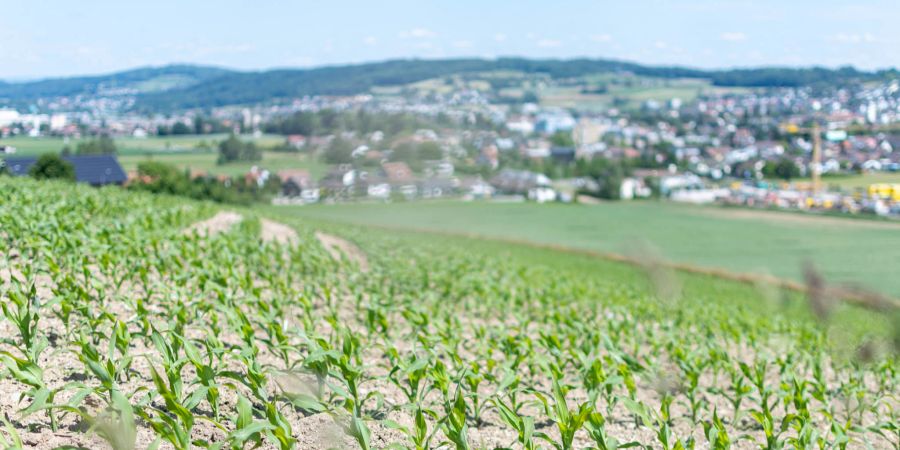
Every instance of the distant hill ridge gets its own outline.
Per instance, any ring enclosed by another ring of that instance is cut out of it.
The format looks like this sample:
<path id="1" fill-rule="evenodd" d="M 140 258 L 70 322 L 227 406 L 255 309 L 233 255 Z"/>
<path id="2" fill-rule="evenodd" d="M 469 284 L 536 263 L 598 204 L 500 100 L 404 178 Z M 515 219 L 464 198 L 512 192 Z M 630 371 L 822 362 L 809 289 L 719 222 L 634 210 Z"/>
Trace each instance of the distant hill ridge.
<path id="1" fill-rule="evenodd" d="M 559 79 L 598 73 L 628 72 L 643 76 L 663 78 L 704 78 L 719 86 L 769 87 L 782 86 L 788 87 L 873 80 L 897 75 L 896 69 L 868 72 L 849 67 L 831 69 L 819 67 L 803 68 L 770 67 L 742 69 L 706 70 L 675 66 L 652 66 L 622 61 L 602 59 L 537 59 L 515 58 L 482 59 L 473 58 L 433 60 L 409 59 L 303 69 L 278 69 L 262 71 L 239 71 L 214 67 L 183 64 L 141 68 L 104 75 L 57 78 L 23 82 L 0 82 L 0 104 L 24 106 L 43 98 L 82 95 L 89 96 L 114 93 L 136 95 L 136 110 L 161 111 L 256 103 L 308 95 L 350 95 L 367 92 L 374 87 L 406 84 L 442 76 L 502 70 L 544 74 Z"/>

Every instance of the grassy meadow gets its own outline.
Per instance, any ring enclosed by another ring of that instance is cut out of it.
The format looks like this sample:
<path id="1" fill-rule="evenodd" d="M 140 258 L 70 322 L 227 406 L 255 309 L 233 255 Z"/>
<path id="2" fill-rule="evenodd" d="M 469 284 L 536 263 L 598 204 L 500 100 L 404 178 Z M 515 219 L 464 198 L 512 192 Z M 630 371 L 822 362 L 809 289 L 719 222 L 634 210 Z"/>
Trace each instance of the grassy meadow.
<path id="1" fill-rule="evenodd" d="M 124 137 L 115 139 L 120 162 L 126 171 L 135 169 L 140 162 L 150 160 L 165 162 L 181 168 L 199 170 L 214 174 L 222 174 L 232 176 L 246 173 L 254 164 L 271 170 L 292 169 L 308 169 L 313 177 L 321 177 L 328 170 L 327 166 L 308 154 L 264 151 L 262 162 L 240 162 L 221 165 L 217 164 L 217 144 L 228 136 L 220 133 L 216 135 L 156 136 L 145 138 Z M 31 156 L 47 153 L 56 153 L 67 145 L 74 149 L 80 141 L 75 139 L 15 137 L 0 139 L 0 145 L 9 145 L 17 148 L 16 156 Z M 264 135 L 258 138 L 247 136 L 240 136 L 245 140 L 252 140 L 262 149 L 271 148 L 284 143 L 284 137 L 276 135 Z"/>
<path id="2" fill-rule="evenodd" d="M 202 153 L 167 154 L 137 155 L 124 155 L 119 157 L 120 162 L 125 170 L 134 170 L 140 162 L 150 160 L 165 162 L 183 168 L 187 168 L 204 171 L 211 174 L 221 174 L 233 176 L 247 173 L 254 166 L 258 166 L 275 171 L 286 169 L 307 169 L 314 178 L 319 178 L 327 172 L 328 166 L 309 154 L 273 152 L 264 152 L 262 160 L 258 162 L 237 162 L 221 165 L 217 164 L 218 153 L 214 152 L 204 152 Z"/>
<path id="3" fill-rule="evenodd" d="M 124 137 L 119 137 L 114 140 L 120 155 L 145 155 L 161 153 L 190 153 L 214 150 L 219 141 L 227 139 L 227 134 L 208 135 L 151 136 L 146 138 Z M 35 138 L 18 136 L 9 138 L 0 138 L 0 144 L 16 147 L 18 155 L 28 156 L 51 152 L 58 152 L 67 145 L 74 149 L 82 139 L 75 139 L 56 137 L 43 137 Z M 250 136 L 240 136 L 245 140 L 253 140 L 259 147 L 270 147 L 283 143 L 285 138 L 275 135 L 264 135 L 258 138 L 254 138 Z"/>
<path id="4" fill-rule="evenodd" d="M 545 77 L 529 75 L 513 71 L 498 71 L 473 74 L 462 77 L 447 77 L 435 78 L 405 85 L 372 88 L 371 92 L 377 96 L 391 97 L 415 92 L 420 95 L 447 94 L 460 87 L 487 92 L 491 91 L 493 82 L 501 81 L 502 87 L 495 89 L 495 93 L 505 97 L 520 98 L 527 92 L 536 93 L 542 106 L 591 110 L 602 110 L 613 107 L 628 109 L 638 109 L 644 101 L 653 100 L 663 103 L 677 97 L 686 102 L 696 99 L 700 94 L 714 94 L 743 93 L 750 92 L 749 88 L 714 86 L 709 80 L 695 79 L 669 79 L 617 74 L 599 74 L 580 77 L 561 83 L 552 83 Z M 606 92 L 590 92 L 599 86 L 606 86 Z"/>
<path id="5" fill-rule="evenodd" d="M 685 102 L 694 101 L 700 94 L 722 94 L 744 92 L 748 90 L 741 88 L 723 88 L 714 86 L 706 80 L 688 79 L 662 80 L 650 78 L 636 77 L 634 85 L 630 86 L 615 83 L 609 84 L 607 92 L 601 93 L 582 92 L 582 88 L 592 86 L 589 78 L 584 85 L 576 86 L 561 86 L 549 88 L 540 92 L 541 105 L 594 110 L 617 106 L 626 109 L 635 109 L 640 107 L 644 101 L 653 100 L 662 103 L 666 102 L 674 98 L 678 98 Z M 602 79 L 598 82 L 614 81 Z"/>
<path id="6" fill-rule="evenodd" d="M 830 281 L 858 284 L 896 296 L 900 294 L 900 280 L 895 275 L 898 261 L 895 250 L 900 244 L 900 224 L 828 217 L 815 217 L 784 213 L 701 207 L 655 202 L 607 203 L 595 206 L 448 202 L 322 205 L 284 208 L 301 217 L 391 228 L 475 235 L 623 254 L 653 253 L 669 260 L 742 272 L 753 272 L 800 280 L 804 262 L 811 261 Z"/>

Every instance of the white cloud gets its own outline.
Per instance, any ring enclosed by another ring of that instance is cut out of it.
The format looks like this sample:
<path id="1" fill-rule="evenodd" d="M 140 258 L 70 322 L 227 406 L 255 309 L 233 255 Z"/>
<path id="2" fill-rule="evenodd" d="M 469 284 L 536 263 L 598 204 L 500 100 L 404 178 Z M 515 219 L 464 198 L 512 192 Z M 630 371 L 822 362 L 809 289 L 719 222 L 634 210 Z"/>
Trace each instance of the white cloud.
<path id="1" fill-rule="evenodd" d="M 498 33 L 494 35 L 494 40 L 498 42 L 502 42 L 506 40 L 507 39 L 507 35 L 503 33 Z"/>
<path id="2" fill-rule="evenodd" d="M 84 46 L 83 45 L 77 47 L 74 49 L 76 54 L 82 57 L 92 57 L 100 54 L 104 51 L 98 47 Z"/>
<path id="3" fill-rule="evenodd" d="M 430 30 L 423 28 L 417 28 L 410 31 L 411 36 L 421 38 L 428 38 L 435 37 L 436 33 Z"/>
<path id="4" fill-rule="evenodd" d="M 437 33 L 429 29 L 425 28 L 418 27 L 407 31 L 401 31 L 398 36 L 403 39 L 407 39 L 411 38 L 416 39 L 428 39 L 436 37 Z"/>
<path id="5" fill-rule="evenodd" d="M 725 41 L 732 42 L 742 42 L 747 40 L 747 35 L 742 32 L 733 31 L 731 32 L 725 32 L 720 35 L 721 39 Z"/>
<path id="6" fill-rule="evenodd" d="M 544 38 L 546 39 L 541 39 L 537 41 L 537 46 L 541 48 L 554 48 L 559 47 L 563 44 L 561 41 L 553 39 L 548 39 Z"/>
<path id="7" fill-rule="evenodd" d="M 607 43 L 612 41 L 612 36 L 608 34 L 596 34 L 590 36 L 590 40 L 594 42 L 601 43 Z"/>
<path id="8" fill-rule="evenodd" d="M 459 41 L 454 41 L 452 44 L 453 47 L 462 49 L 466 48 L 470 48 L 474 45 L 472 41 L 468 40 L 457 40 Z"/>
<path id="9" fill-rule="evenodd" d="M 869 43 L 876 42 L 878 39 L 871 33 L 867 32 L 862 34 L 848 33 L 840 32 L 830 37 L 828 40 L 839 43 L 850 44 Z"/>
<path id="10" fill-rule="evenodd" d="M 377 44 L 377 39 L 373 36 L 368 36 L 363 39 L 363 44 L 369 46 L 373 46 Z"/>
<path id="11" fill-rule="evenodd" d="M 654 47 L 658 49 L 665 49 L 669 47 L 668 43 L 664 41 L 659 40 L 654 42 Z"/>

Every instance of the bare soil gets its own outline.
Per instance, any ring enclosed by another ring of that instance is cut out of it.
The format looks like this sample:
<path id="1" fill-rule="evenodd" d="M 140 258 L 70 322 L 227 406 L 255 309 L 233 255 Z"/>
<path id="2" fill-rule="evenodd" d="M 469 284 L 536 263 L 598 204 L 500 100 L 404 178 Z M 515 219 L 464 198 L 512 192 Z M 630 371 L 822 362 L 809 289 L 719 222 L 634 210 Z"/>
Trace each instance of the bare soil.
<path id="1" fill-rule="evenodd" d="M 318 240 L 335 260 L 342 260 L 346 259 L 355 264 L 363 271 L 368 271 L 369 266 L 367 257 L 363 251 L 359 249 L 356 245 L 342 238 L 318 231 L 315 234 Z"/>
<path id="2" fill-rule="evenodd" d="M 297 232 L 286 225 L 266 219 L 261 219 L 261 236 L 264 241 L 273 241 L 281 244 L 290 245 L 295 245 L 300 241 Z"/>
<path id="3" fill-rule="evenodd" d="M 184 234 L 191 234 L 196 233 L 202 236 L 206 236 L 226 231 L 244 219 L 241 215 L 234 212 L 228 212 L 224 211 L 218 213 L 213 217 L 203 221 L 195 223 L 184 230 Z"/>

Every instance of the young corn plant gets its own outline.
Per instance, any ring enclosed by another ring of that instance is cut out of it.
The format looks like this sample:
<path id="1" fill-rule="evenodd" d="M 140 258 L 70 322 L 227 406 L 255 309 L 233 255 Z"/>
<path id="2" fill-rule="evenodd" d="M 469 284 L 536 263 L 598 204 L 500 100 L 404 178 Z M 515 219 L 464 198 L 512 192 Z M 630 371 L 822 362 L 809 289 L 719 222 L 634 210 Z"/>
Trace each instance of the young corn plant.
<path id="1" fill-rule="evenodd" d="M 743 402 L 753 391 L 753 386 L 746 384 L 746 378 L 741 370 L 732 369 L 729 370 L 730 381 L 729 388 L 725 391 L 720 390 L 721 394 L 728 400 L 732 407 L 733 413 L 731 420 L 735 423 L 739 421 L 744 411 L 741 407 Z"/>
<path id="2" fill-rule="evenodd" d="M 112 390 L 109 394 L 111 402 L 108 408 L 97 417 L 90 419 L 91 429 L 106 442 L 114 450 L 134 450 L 136 447 L 137 431 L 135 415 L 130 401 L 119 390 Z"/>
<path id="3" fill-rule="evenodd" d="M 588 358 L 586 357 L 581 359 L 580 367 L 582 367 L 581 372 L 582 382 L 588 393 L 589 400 L 591 404 L 596 404 L 597 400 L 602 398 L 609 406 L 612 402 L 615 387 L 619 385 L 623 382 L 623 378 L 619 376 L 611 376 L 605 371 L 603 361 L 599 358 Z"/>
<path id="4" fill-rule="evenodd" d="M 289 450 L 294 448 L 297 441 L 293 433 L 290 423 L 278 409 L 274 403 L 267 403 L 265 406 L 265 412 L 269 427 L 266 431 L 266 434 L 272 442 L 277 442 L 281 450 Z"/>
<path id="5" fill-rule="evenodd" d="M 181 374 L 183 367 L 188 363 L 188 359 L 180 356 L 181 344 L 181 340 L 177 338 L 178 334 L 174 333 L 170 333 L 168 339 L 155 330 L 151 333 L 150 338 L 162 360 L 162 364 L 163 372 L 166 378 L 167 385 L 172 391 L 175 396 L 181 398 L 183 390 L 183 380 Z"/>
<path id="6" fill-rule="evenodd" d="M 220 377 L 231 379 L 246 386 L 251 392 L 255 400 L 264 403 L 268 403 L 270 399 L 267 388 L 268 380 L 268 374 L 261 366 L 256 358 L 256 352 L 244 347 L 238 356 L 238 359 L 246 372 L 239 372 L 227 370 L 219 372 Z"/>
<path id="7" fill-rule="evenodd" d="M 371 433 L 367 425 L 363 419 L 358 417 L 349 417 L 346 422 L 341 424 L 341 427 L 346 434 L 354 438 L 361 450 L 371 450 Z"/>
<path id="8" fill-rule="evenodd" d="M 445 402 L 444 408 L 445 416 L 441 422 L 440 427 L 446 437 L 456 450 L 469 450 L 467 416 L 467 409 L 464 397 L 459 388 L 457 388 L 456 393 L 452 402 Z"/>
<path id="9" fill-rule="evenodd" d="M 483 409 L 487 403 L 479 392 L 479 386 L 483 383 L 485 378 L 480 367 L 476 362 L 472 362 L 469 367 L 464 373 L 462 379 L 464 386 L 469 393 L 467 396 L 471 399 L 472 408 L 471 409 L 471 418 L 476 425 L 480 425 L 482 422 Z"/>
<path id="10" fill-rule="evenodd" d="M 215 380 L 219 377 L 222 377 L 223 370 L 215 364 L 214 351 L 209 341 L 205 341 L 207 358 L 204 362 L 199 350 L 191 341 L 180 336 L 178 336 L 187 359 L 194 368 L 196 373 L 195 390 L 187 401 L 186 406 L 192 410 L 205 398 L 210 407 L 215 420 L 219 420 L 219 401 L 221 385 Z"/>
<path id="11" fill-rule="evenodd" d="M 25 447 L 16 427 L 11 422 L 8 416 L 5 415 L 0 421 L 2 421 L 3 427 L 0 431 L 0 448 L 7 450 L 24 450 Z"/>
<path id="12" fill-rule="evenodd" d="M 254 420 L 254 411 L 252 405 L 246 397 L 238 394 L 238 399 L 235 408 L 235 414 L 231 421 L 234 423 L 234 428 L 227 436 L 224 442 L 218 444 L 212 448 L 220 449 L 227 445 L 233 450 L 239 450 L 244 449 L 247 445 L 251 445 L 251 448 L 257 448 L 263 445 L 263 433 L 270 431 L 273 427 L 268 421 L 260 421 Z"/>
<path id="13" fill-rule="evenodd" d="M 710 449 L 715 450 L 726 450 L 730 449 L 733 442 L 729 436 L 727 428 L 714 409 L 712 421 L 703 422 L 704 435 L 706 438 Z"/>
<path id="14" fill-rule="evenodd" d="M 336 351 L 332 350 L 328 341 L 321 338 L 307 339 L 308 353 L 302 363 L 303 369 L 314 375 L 316 379 L 316 398 L 323 401 L 325 383 L 332 369 L 331 362 L 340 359 L 340 355 Z"/>
<path id="15" fill-rule="evenodd" d="M 385 426 L 401 431 L 407 438 L 411 444 L 406 446 L 399 444 L 394 445 L 394 448 L 410 450 L 428 450 L 434 447 L 430 445 L 436 433 L 440 431 L 440 427 L 429 428 L 426 416 L 437 422 L 438 416 L 435 412 L 416 406 L 413 428 L 411 429 L 388 419 L 383 422 Z"/>
<path id="16" fill-rule="evenodd" d="M 537 448 L 535 442 L 535 435 L 534 418 L 520 415 L 514 407 L 506 404 L 498 398 L 494 398 L 493 402 L 502 420 L 517 433 L 517 442 L 523 446 L 527 450 L 534 450 Z"/>
<path id="17" fill-rule="evenodd" d="M 616 450 L 620 448 L 640 447 L 640 443 L 633 441 L 621 443 L 614 437 L 608 435 L 605 428 L 606 420 L 600 412 L 591 412 L 588 416 L 585 426 L 589 436 L 593 441 L 599 450 Z"/>
<path id="18" fill-rule="evenodd" d="M 692 449 L 695 444 L 693 438 L 689 438 L 685 441 L 683 441 L 675 435 L 670 425 L 662 418 L 660 414 L 656 414 L 647 406 L 644 403 L 627 398 L 621 400 L 628 410 L 633 414 L 640 425 L 654 432 L 659 443 L 664 450 L 681 450 Z"/>
<path id="19" fill-rule="evenodd" d="M 759 445 L 766 450 L 778 450 L 784 448 L 785 442 L 781 437 L 784 431 L 784 426 L 777 424 L 771 414 L 767 414 L 762 411 L 754 410 L 749 413 L 750 417 L 762 428 L 765 438 L 765 444 Z"/>
<path id="20" fill-rule="evenodd" d="M 752 366 L 742 362 L 738 365 L 744 375 L 756 389 L 756 391 L 759 396 L 759 415 L 766 417 L 771 421 L 772 419 L 772 409 L 777 405 L 778 399 L 771 401 L 774 393 L 767 383 L 766 379 L 767 369 L 767 365 L 766 361 L 757 361 L 756 365 Z"/>
<path id="21" fill-rule="evenodd" d="M 115 351 L 121 347 L 117 345 L 118 341 L 119 333 L 112 333 L 108 345 L 106 355 L 102 356 L 90 340 L 83 335 L 79 343 L 81 351 L 78 355 L 79 359 L 91 373 L 100 381 L 102 390 L 107 393 L 111 393 L 116 390 L 117 382 L 121 379 L 126 379 L 133 358 L 125 353 L 117 356 Z M 111 396 L 107 403 L 112 403 Z"/>
<path id="22" fill-rule="evenodd" d="M 535 395 L 543 406 L 545 414 L 555 423 L 560 434 L 560 442 L 556 441 L 544 433 L 538 433 L 537 436 L 551 444 L 558 450 L 572 450 L 572 445 L 576 432 L 581 429 L 593 409 L 587 401 L 571 411 L 566 400 L 566 393 L 558 379 L 554 379 L 552 389 L 552 406 L 544 395 L 536 392 Z"/>
<path id="23" fill-rule="evenodd" d="M 57 418 L 52 408 L 48 408 L 53 402 L 58 389 L 52 390 L 45 384 L 43 370 L 39 365 L 40 358 L 49 345 L 48 339 L 39 332 L 38 327 L 43 307 L 38 297 L 35 282 L 31 282 L 23 292 L 20 282 L 13 276 L 13 289 L 5 292 L 7 299 L 0 302 L 0 310 L 7 321 L 14 325 L 18 339 L 4 338 L 0 341 L 18 350 L 21 356 L 5 351 L 0 351 L 0 361 L 13 379 L 30 387 L 27 391 L 21 393 L 20 401 L 26 397 L 31 398 L 31 403 L 19 412 L 26 416 L 46 408 L 51 423 L 51 427 L 55 432 L 58 427 Z M 23 276 L 31 279 L 30 265 L 26 265 Z"/>
<path id="24" fill-rule="evenodd" d="M 164 378 L 157 372 L 156 368 L 151 366 L 151 375 L 157 394 L 164 401 L 164 408 L 152 406 L 153 414 L 143 409 L 138 410 L 138 415 L 151 426 L 154 431 L 163 439 L 167 441 L 177 450 L 189 450 L 193 445 L 202 446 L 208 446 L 208 442 L 201 440 L 192 440 L 192 431 L 196 420 L 195 416 Z M 199 415 L 200 418 L 209 422 L 220 429 L 224 429 L 219 423 Z"/>
<path id="25" fill-rule="evenodd" d="M 18 289 L 13 289 L 6 292 L 6 299 L 0 303 L 0 310 L 6 320 L 13 324 L 18 334 L 18 340 L 5 338 L 1 341 L 19 350 L 26 360 L 37 363 L 41 355 L 49 344 L 46 338 L 40 334 L 38 327 L 42 312 L 42 305 L 37 295 L 36 287 L 33 282 L 25 293 Z"/>
<path id="26" fill-rule="evenodd" d="M 364 403 L 371 398 L 376 398 L 380 401 L 381 393 L 374 391 L 370 392 L 364 396 L 360 393 L 360 385 L 366 380 L 365 373 L 360 364 L 359 349 L 359 340 L 346 331 L 343 335 L 342 353 L 338 357 L 331 360 L 330 365 L 335 369 L 331 375 L 340 383 L 340 386 L 333 385 L 330 387 L 344 399 L 344 409 L 354 417 L 363 417 Z"/>
<path id="27" fill-rule="evenodd" d="M 395 349 L 390 349 L 391 359 L 395 362 L 388 376 L 389 380 L 402 391 L 410 404 L 416 404 L 422 401 L 422 397 L 425 393 L 428 369 L 431 363 L 429 358 L 416 355 L 410 355 L 408 359 L 403 359 Z"/>
<path id="28" fill-rule="evenodd" d="M 826 443 L 824 437 L 820 436 L 818 431 L 812 425 L 808 419 L 796 415 L 788 414 L 783 421 L 796 431 L 796 436 L 789 436 L 784 442 L 794 448 L 824 448 Z"/>
<path id="29" fill-rule="evenodd" d="M 706 366 L 700 359 L 693 355 L 685 354 L 680 351 L 681 355 L 676 357 L 678 358 L 678 364 L 681 369 L 686 381 L 683 385 L 685 398 L 686 397 L 691 416 L 691 422 L 696 423 L 703 405 L 703 400 L 700 393 L 699 386 L 699 379 L 701 374 L 706 370 Z M 670 422 L 667 417 L 667 422 Z"/>

